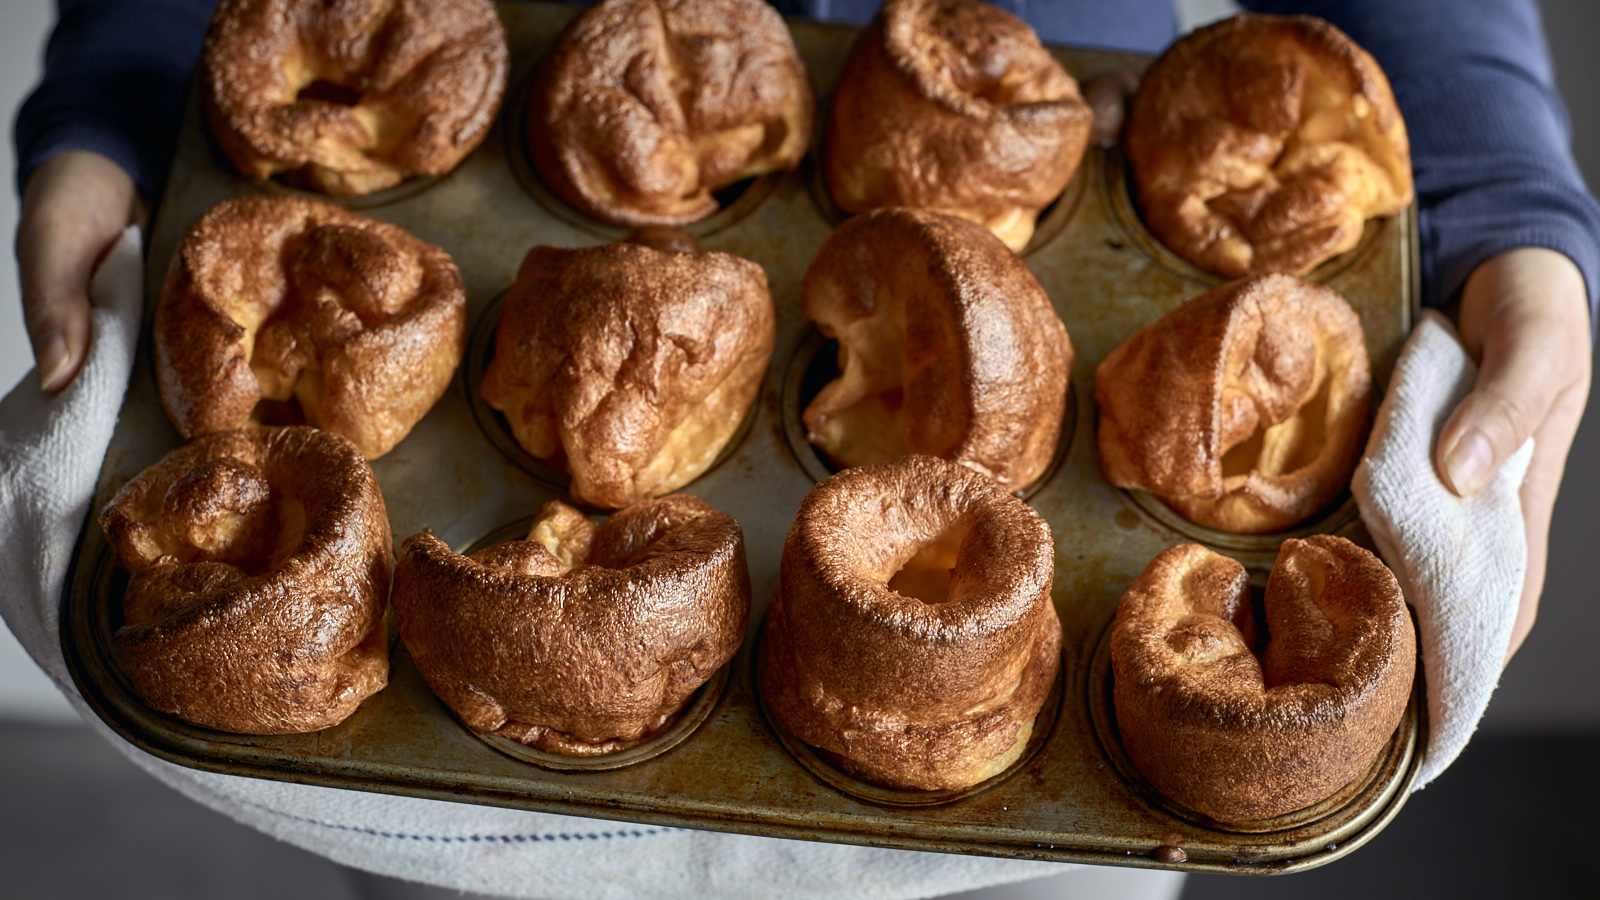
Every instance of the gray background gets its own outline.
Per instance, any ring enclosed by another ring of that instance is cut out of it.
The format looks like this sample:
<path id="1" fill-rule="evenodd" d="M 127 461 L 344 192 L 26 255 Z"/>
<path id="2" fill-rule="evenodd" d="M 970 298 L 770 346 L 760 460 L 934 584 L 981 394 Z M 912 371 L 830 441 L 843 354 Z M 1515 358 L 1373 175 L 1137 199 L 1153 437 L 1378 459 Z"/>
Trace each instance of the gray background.
<path id="1" fill-rule="evenodd" d="M 1526 841 L 1537 837 L 1543 875 L 1551 892 L 1574 895 L 1580 874 L 1561 874 L 1562 845 L 1576 852 L 1597 834 L 1593 824 L 1561 825 L 1540 805 L 1554 799 L 1571 811 L 1572 823 L 1588 823 L 1600 785 L 1591 771 L 1600 759 L 1600 678 L 1595 677 L 1593 643 L 1600 633 L 1600 591 L 1592 565 L 1600 505 L 1600 404 L 1592 398 L 1572 455 L 1552 530 L 1550 569 L 1537 626 L 1506 672 L 1473 748 L 1437 786 L 1417 796 L 1393 828 L 1347 862 L 1288 880 L 1193 879 L 1187 895 L 1338 896 L 1354 889 L 1399 893 L 1402 886 L 1432 893 L 1487 896 L 1513 885 L 1530 887 L 1526 873 L 1482 861 L 1515 856 Z M 0 628 L 0 875 L 19 896 L 77 897 L 108 893 L 119 897 L 272 896 L 288 893 L 333 897 L 374 896 L 377 888 L 339 869 L 188 804 L 132 767 L 90 735 L 5 629 Z M 1575 155 L 1591 185 L 1600 179 L 1600 6 L 1591 0 L 1541 0 L 1560 88 L 1572 113 Z M 43 41 L 54 13 L 49 0 L 5 0 L 0 5 L 0 106 L 13 113 L 38 76 Z M 0 252 L 0 391 L 32 375 L 12 255 Z M 1229 0 L 1179 0 L 1180 18 L 1189 25 L 1227 13 Z M 17 217 L 14 191 L 0 188 L 0 218 L 10 247 Z M 1421 862 L 1429 853 L 1453 855 L 1472 852 L 1475 866 L 1430 869 Z M 9 139 L 0 144 L 0 169 L 9 181 L 15 162 Z M 1465 821 L 1472 850 L 1446 839 Z"/>

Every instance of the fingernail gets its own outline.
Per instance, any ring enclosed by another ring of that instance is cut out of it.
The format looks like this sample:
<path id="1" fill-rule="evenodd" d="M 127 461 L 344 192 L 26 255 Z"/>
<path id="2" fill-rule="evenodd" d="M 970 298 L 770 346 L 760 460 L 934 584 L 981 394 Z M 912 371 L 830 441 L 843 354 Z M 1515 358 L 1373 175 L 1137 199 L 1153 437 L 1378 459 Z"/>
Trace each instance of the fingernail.
<path id="1" fill-rule="evenodd" d="M 1492 473 L 1492 450 L 1488 441 L 1480 431 L 1472 430 L 1463 435 L 1449 452 L 1446 458 L 1446 468 L 1452 484 L 1459 496 L 1473 495 L 1482 488 Z"/>
<path id="2" fill-rule="evenodd" d="M 66 385 L 70 361 L 64 337 L 58 333 L 51 333 L 42 340 L 38 369 L 41 389 L 48 393 L 54 393 Z"/>

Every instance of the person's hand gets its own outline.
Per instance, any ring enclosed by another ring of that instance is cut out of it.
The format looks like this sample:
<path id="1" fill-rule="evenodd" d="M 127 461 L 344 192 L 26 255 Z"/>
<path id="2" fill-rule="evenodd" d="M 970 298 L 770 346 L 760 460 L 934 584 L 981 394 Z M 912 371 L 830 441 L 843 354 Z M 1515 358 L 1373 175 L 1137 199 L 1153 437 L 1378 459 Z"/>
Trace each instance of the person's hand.
<path id="1" fill-rule="evenodd" d="M 49 393 L 59 391 L 73 380 L 86 358 L 90 339 L 89 283 L 93 270 L 127 225 L 143 218 L 143 207 L 129 174 L 107 157 L 92 152 L 71 150 L 54 155 L 34 170 L 25 188 L 16 243 L 25 324 L 31 341 L 41 388 Z"/>
<path id="2" fill-rule="evenodd" d="M 1584 410 L 1591 377 L 1590 325 L 1585 283 L 1576 266 L 1564 255 L 1542 248 L 1518 248 L 1491 258 L 1473 271 L 1463 291 L 1458 328 L 1466 350 L 1481 365 L 1476 385 L 1446 422 L 1435 450 L 1435 466 L 1443 479 L 1460 497 L 1476 493 L 1530 435 L 1535 440 L 1534 456 L 1520 492 L 1528 549 L 1528 569 L 1506 661 L 1517 651 L 1533 624 L 1546 570 L 1550 520 L 1566 460 Z"/>

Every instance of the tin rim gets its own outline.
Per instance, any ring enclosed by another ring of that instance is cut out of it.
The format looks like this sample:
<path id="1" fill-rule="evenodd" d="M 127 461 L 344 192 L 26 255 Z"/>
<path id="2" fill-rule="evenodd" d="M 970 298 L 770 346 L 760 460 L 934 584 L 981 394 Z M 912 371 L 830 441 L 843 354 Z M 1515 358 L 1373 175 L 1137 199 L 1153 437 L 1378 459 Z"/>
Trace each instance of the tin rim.
<path id="1" fill-rule="evenodd" d="M 826 383 L 838 375 L 836 353 L 829 364 L 828 346 L 838 344 L 834 339 L 827 338 L 812 324 L 807 326 L 787 365 L 780 389 L 779 404 L 783 433 L 791 454 L 808 476 L 818 483 L 849 467 L 837 465 L 808 440 L 801 413 Z M 1071 450 L 1076 432 L 1078 405 L 1076 393 L 1069 385 L 1055 449 L 1044 470 L 1031 482 L 1012 494 L 1025 501 L 1039 494 L 1058 474 Z"/>
<path id="2" fill-rule="evenodd" d="M 487 367 L 494 355 L 495 341 L 500 314 L 509 290 L 497 294 L 479 313 L 470 335 L 464 363 L 460 368 L 464 392 L 473 417 L 482 432 L 499 452 L 518 467 L 554 488 L 568 492 L 567 501 L 590 512 L 603 509 L 580 501 L 570 495 L 571 476 L 568 472 L 532 455 L 517 442 L 503 414 L 488 404 L 479 390 Z M 683 490 L 715 471 L 736 454 L 751 432 L 759 404 L 759 396 L 749 407 L 709 466 L 676 490 Z"/>
<path id="3" fill-rule="evenodd" d="M 1005 783 L 1030 764 L 1053 738 L 1060 720 L 1067 673 L 1066 661 L 1058 657 L 1058 670 L 1043 704 L 1033 721 L 1032 729 L 1022 752 L 1005 770 L 976 784 L 959 789 L 919 790 L 887 787 L 862 780 L 848 773 L 824 751 L 820 751 L 789 732 L 778 723 L 770 710 L 759 673 L 762 645 L 767 637 L 767 614 L 764 614 L 750 658 L 752 688 L 765 723 L 791 758 L 815 778 L 838 792 L 859 800 L 883 806 L 910 808 L 924 808 L 947 805 L 978 795 Z"/>
<path id="4" fill-rule="evenodd" d="M 1330 835 L 1352 826 L 1359 830 L 1367 825 L 1369 819 L 1382 813 L 1397 793 L 1409 793 L 1417 775 L 1420 758 L 1420 678 L 1414 679 L 1410 698 L 1394 734 L 1361 774 L 1326 798 L 1301 809 L 1272 818 L 1239 822 L 1223 822 L 1189 809 L 1156 789 L 1133 764 L 1122 743 L 1116 721 L 1110 651 L 1115 616 L 1103 626 L 1095 645 L 1086 680 L 1087 701 L 1095 739 L 1105 757 L 1131 791 L 1150 806 L 1185 823 L 1217 832 L 1247 835 L 1266 835 L 1289 832 L 1331 822 Z"/>
<path id="5" fill-rule="evenodd" d="M 371 210 L 401 202 L 430 190 L 449 178 L 447 174 L 440 176 L 417 176 L 410 178 L 391 188 L 366 194 L 349 196 L 335 196 L 292 186 L 274 177 L 262 180 L 244 179 L 255 193 L 285 196 L 291 196 L 331 203 L 356 211 Z M 465 157 L 458 167 L 466 162 Z"/>
<path id="6" fill-rule="evenodd" d="M 1266 534 L 1239 534 L 1212 529 L 1188 520 L 1154 494 L 1134 489 L 1114 488 L 1120 499 L 1147 523 L 1225 554 L 1245 555 L 1253 559 L 1265 556 L 1269 567 L 1285 540 L 1302 539 L 1315 534 L 1341 534 L 1359 520 L 1359 509 L 1351 493 L 1347 490 L 1330 504 L 1290 529 Z"/>
<path id="7" fill-rule="evenodd" d="M 517 183 L 548 213 L 563 222 L 594 236 L 613 242 L 622 239 L 635 229 L 601 220 L 579 210 L 560 197 L 544 183 L 533 163 L 529 149 L 527 114 L 533 82 L 539 66 L 533 65 L 519 80 L 501 108 L 501 132 L 504 143 L 504 155 Z M 750 215 L 773 194 L 787 173 L 781 170 L 747 178 L 713 192 L 719 207 L 705 218 L 678 226 L 667 226 L 680 229 L 700 239 L 727 228 Z"/>
<path id="8" fill-rule="evenodd" d="M 1186 281 L 1200 283 L 1207 289 L 1233 280 L 1202 268 L 1177 254 L 1152 232 L 1145 222 L 1136 195 L 1131 170 L 1119 144 L 1104 149 L 1100 186 L 1105 204 L 1112 212 L 1111 218 L 1132 244 L 1159 266 Z M 1299 278 L 1320 284 L 1329 282 L 1360 263 L 1383 241 L 1384 232 L 1395 226 L 1394 220 L 1397 216 L 1369 217 L 1365 222 L 1358 244 L 1350 250 L 1327 259 Z"/>

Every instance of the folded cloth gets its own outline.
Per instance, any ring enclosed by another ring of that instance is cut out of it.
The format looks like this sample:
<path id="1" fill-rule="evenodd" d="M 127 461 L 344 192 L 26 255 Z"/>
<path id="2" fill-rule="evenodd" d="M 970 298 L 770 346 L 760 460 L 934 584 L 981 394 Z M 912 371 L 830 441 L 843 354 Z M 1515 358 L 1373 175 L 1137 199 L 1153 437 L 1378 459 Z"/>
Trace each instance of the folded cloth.
<path id="1" fill-rule="evenodd" d="M 1429 310 L 1409 338 L 1401 354 L 1352 487 L 1363 520 L 1416 612 L 1427 693 L 1428 738 L 1416 786 L 1420 789 L 1446 769 L 1469 741 L 1498 681 L 1517 614 L 1527 563 L 1526 540 L 1519 491 L 1532 455 L 1532 438 L 1514 453 L 1481 491 L 1471 497 L 1458 497 L 1441 481 L 1433 462 L 1433 448 L 1452 411 L 1472 389 L 1478 372 L 1446 318 Z"/>
<path id="2" fill-rule="evenodd" d="M 83 715 L 134 762 L 183 794 L 266 833 L 347 865 L 399 878 L 487 894 L 547 898 L 835 898 L 907 898 L 924 897 L 1067 872 L 1063 864 L 855 847 L 628 824 L 233 777 L 186 769 L 149 756 L 119 738 L 89 712 L 66 670 L 57 634 L 60 598 L 68 562 L 88 508 L 131 371 L 140 320 L 142 269 L 138 231 L 129 228 L 106 258 L 91 283 L 93 344 L 82 373 L 55 398 L 43 394 L 28 376 L 0 403 L 0 582 L 0 613 L 24 647 Z M 1150 873 L 1153 894 L 1175 896 L 1180 878 L 1171 873 Z"/>

